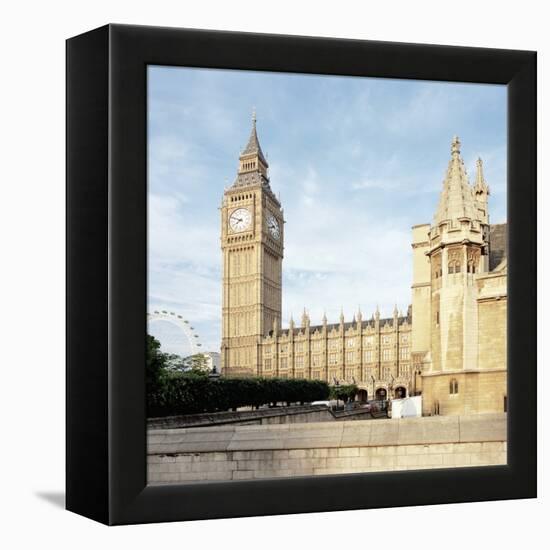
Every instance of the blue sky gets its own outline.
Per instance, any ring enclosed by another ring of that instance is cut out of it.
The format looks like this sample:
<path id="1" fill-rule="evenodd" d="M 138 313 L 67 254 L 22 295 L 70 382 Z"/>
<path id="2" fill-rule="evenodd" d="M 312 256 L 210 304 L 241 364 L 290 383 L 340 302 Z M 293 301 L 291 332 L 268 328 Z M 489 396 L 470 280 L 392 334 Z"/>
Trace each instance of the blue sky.
<path id="1" fill-rule="evenodd" d="M 432 221 L 450 154 L 450 142 L 455 133 L 462 141 L 462 156 L 471 179 L 475 178 L 475 160 L 481 155 L 490 191 L 490 223 L 506 221 L 506 88 L 502 86 L 184 68 L 155 66 L 148 69 L 148 108 L 149 310 L 161 307 L 181 314 L 193 323 L 205 350 L 219 351 L 221 306 L 220 205 L 223 191 L 235 178 L 240 150 L 245 146 L 250 132 L 252 107 L 256 108 L 259 139 L 270 166 L 271 187 L 280 197 L 285 213 L 285 257 L 283 263 L 283 327 L 292 313 L 297 321 L 306 306 L 314 324 L 319 323 L 325 310 L 329 321 L 337 321 L 341 307 L 349 320 L 360 306 L 365 318 L 379 305 L 382 315 L 390 315 L 395 304 L 404 312 L 410 302 L 411 267 L 411 226 Z M 174 329 L 159 324 L 150 330 L 161 339 L 166 350 L 186 354 L 185 339 Z"/>

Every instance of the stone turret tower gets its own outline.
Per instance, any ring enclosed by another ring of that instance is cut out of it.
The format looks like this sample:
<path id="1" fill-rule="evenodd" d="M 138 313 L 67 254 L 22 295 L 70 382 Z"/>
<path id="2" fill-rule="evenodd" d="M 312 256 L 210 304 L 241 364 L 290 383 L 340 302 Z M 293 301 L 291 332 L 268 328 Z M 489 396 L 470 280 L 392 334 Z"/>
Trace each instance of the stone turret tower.
<path id="1" fill-rule="evenodd" d="M 451 148 L 451 157 L 433 224 L 428 234 L 430 243 L 428 254 L 431 266 L 432 306 L 432 371 L 453 371 L 477 368 L 477 350 L 476 287 L 474 283 L 474 274 L 486 271 L 485 256 L 488 250 L 488 216 L 486 210 L 487 201 L 477 201 L 475 188 L 470 185 L 460 153 L 460 140 L 455 136 Z M 479 208 L 480 203 L 485 205 L 484 209 Z"/>
<path id="2" fill-rule="evenodd" d="M 431 353 L 423 373 L 423 389 L 426 409 L 431 407 L 432 395 L 448 395 L 447 385 L 465 373 L 475 372 L 478 368 L 478 317 L 476 276 L 487 272 L 488 267 L 489 223 L 487 208 L 488 187 L 483 177 L 481 159 L 477 164 L 477 176 L 475 186 L 470 185 L 460 152 L 460 140 L 455 136 L 451 146 L 451 156 L 433 223 L 427 232 L 427 241 L 424 247 L 430 270 L 430 333 Z M 457 412 L 464 411 L 464 400 L 457 398 L 446 403 L 446 415 L 456 405 Z M 438 413 L 439 402 L 434 405 Z M 413 303 L 413 315 L 416 315 Z"/>
<path id="3" fill-rule="evenodd" d="M 221 244 L 223 263 L 222 338 L 221 348 L 222 370 L 225 375 L 254 375 L 259 372 L 261 339 L 276 327 L 281 327 L 283 236 L 283 213 L 280 203 L 271 190 L 267 162 L 259 143 L 254 112 L 252 120 L 252 128 L 248 142 L 240 156 L 237 176 L 232 186 L 225 190 L 221 208 Z"/>

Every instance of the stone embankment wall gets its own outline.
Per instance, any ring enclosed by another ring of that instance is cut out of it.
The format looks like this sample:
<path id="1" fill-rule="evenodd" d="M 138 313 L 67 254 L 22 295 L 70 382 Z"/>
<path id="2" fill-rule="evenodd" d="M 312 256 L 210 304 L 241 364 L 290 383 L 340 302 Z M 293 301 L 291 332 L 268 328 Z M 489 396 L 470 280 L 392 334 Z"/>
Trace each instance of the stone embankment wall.
<path id="1" fill-rule="evenodd" d="M 229 411 L 165 417 L 148 419 L 148 428 L 178 428 L 209 427 L 213 425 L 235 424 L 244 425 L 252 425 L 317 422 L 332 421 L 336 419 L 331 411 L 324 405 L 306 405 L 300 406 L 279 407 L 245 411 Z"/>
<path id="2" fill-rule="evenodd" d="M 506 464 L 506 413 L 448 417 L 426 417 L 410 419 L 343 422 L 330 422 L 242 426 L 229 425 L 206 428 L 152 429 L 148 430 L 148 483 L 155 484 L 252 479 L 400 470 L 408 470 Z"/>
<path id="3" fill-rule="evenodd" d="M 295 406 L 271 408 L 247 411 L 207 413 L 153 418 L 148 419 L 148 429 L 164 428 L 168 429 L 183 428 L 209 427 L 215 425 L 235 424 L 242 425 L 254 425 L 321 422 L 334 421 L 364 420 L 373 416 L 364 408 L 335 411 L 330 410 L 324 405 L 306 405 L 302 406 Z"/>

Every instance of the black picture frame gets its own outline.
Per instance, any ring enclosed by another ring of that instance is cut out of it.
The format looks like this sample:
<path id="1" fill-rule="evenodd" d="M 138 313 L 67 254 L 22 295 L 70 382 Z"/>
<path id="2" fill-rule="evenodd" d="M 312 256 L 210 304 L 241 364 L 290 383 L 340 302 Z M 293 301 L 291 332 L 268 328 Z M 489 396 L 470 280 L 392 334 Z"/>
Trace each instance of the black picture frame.
<path id="1" fill-rule="evenodd" d="M 67 384 L 66 509 L 107 524 L 121 524 L 388 507 L 536 497 L 536 52 L 164 28 L 108 25 L 67 40 Z M 146 322 L 146 163 L 146 69 L 148 64 L 447 81 L 496 83 L 508 86 L 508 219 L 509 235 L 508 290 L 508 466 L 393 472 L 159 486 L 146 486 L 145 346 Z"/>

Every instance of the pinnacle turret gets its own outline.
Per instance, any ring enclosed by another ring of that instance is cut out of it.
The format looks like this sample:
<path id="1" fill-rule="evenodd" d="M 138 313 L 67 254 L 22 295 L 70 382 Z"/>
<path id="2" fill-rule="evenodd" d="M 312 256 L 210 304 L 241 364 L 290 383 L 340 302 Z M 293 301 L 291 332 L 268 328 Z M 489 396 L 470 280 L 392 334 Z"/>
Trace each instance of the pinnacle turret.
<path id="1" fill-rule="evenodd" d="M 483 170 L 483 162 L 481 158 L 478 158 L 476 162 L 476 181 L 474 187 L 474 191 L 477 197 L 482 196 L 486 196 L 490 194 L 490 190 L 488 185 L 485 180 Z"/>
<path id="2" fill-rule="evenodd" d="M 260 145 L 257 133 L 256 122 L 256 114 L 254 109 L 252 119 L 252 126 L 250 136 L 246 146 L 239 156 L 239 165 L 237 177 L 232 187 L 240 187 L 256 185 L 261 185 L 270 191 L 268 172 L 268 164 Z"/>
<path id="3" fill-rule="evenodd" d="M 440 195 L 440 199 L 435 218 L 435 225 L 447 220 L 454 220 L 464 218 L 477 219 L 473 190 L 469 183 L 468 178 L 460 152 L 460 139 L 455 135 L 451 145 L 451 158 L 443 184 L 443 188 Z"/>
<path id="4" fill-rule="evenodd" d="M 489 187 L 485 180 L 483 172 L 483 162 L 481 158 L 478 158 L 476 165 L 476 180 L 473 189 L 475 199 L 479 218 L 482 223 L 489 223 L 488 212 L 488 197 L 490 193 Z"/>
<path id="5" fill-rule="evenodd" d="M 241 157 L 252 155 L 257 155 L 259 159 L 265 166 L 267 169 L 268 164 L 260 145 L 257 133 L 256 124 L 257 118 L 255 108 L 252 115 L 252 126 L 250 136 L 247 144 L 245 148 L 241 153 Z"/>

